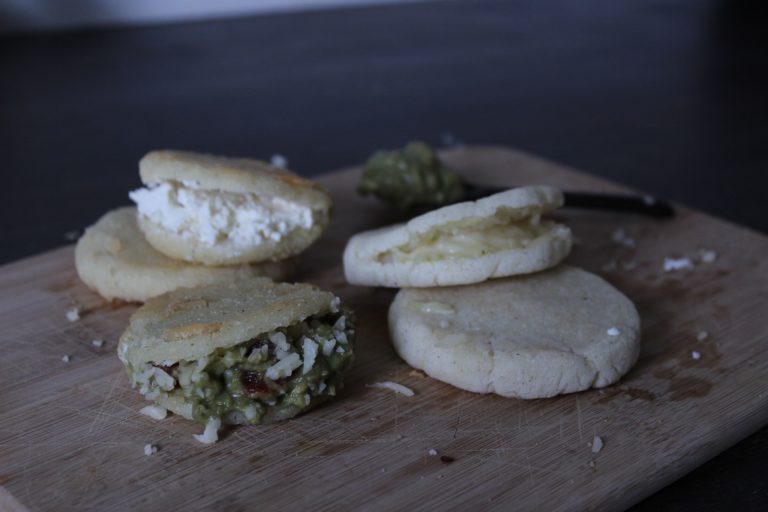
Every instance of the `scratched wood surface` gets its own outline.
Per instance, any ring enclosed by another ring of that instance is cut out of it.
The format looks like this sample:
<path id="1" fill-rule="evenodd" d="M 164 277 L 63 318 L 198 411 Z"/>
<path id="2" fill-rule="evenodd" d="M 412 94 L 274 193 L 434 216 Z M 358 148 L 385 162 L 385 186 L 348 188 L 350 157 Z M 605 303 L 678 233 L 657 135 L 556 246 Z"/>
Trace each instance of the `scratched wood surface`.
<path id="1" fill-rule="evenodd" d="M 544 400 L 522 401 L 466 393 L 416 373 L 396 357 L 388 342 L 385 316 L 394 291 L 347 286 L 340 270 L 340 255 L 347 238 L 354 232 L 396 220 L 384 206 L 354 196 L 355 170 L 347 170 L 321 178 L 336 199 L 336 213 L 329 233 L 305 255 L 298 278 L 337 291 L 357 310 L 360 322 L 356 362 L 338 399 L 300 418 L 269 426 L 236 428 L 210 448 L 199 444 L 191 436 L 202 428 L 175 416 L 159 423 L 137 413 L 143 402 L 129 384 L 113 351 L 135 305 L 107 304 L 77 281 L 71 246 L 0 267 L 0 508 L 15 510 L 227 510 L 340 509 L 392 510 L 427 509 L 569 510 L 586 509 L 617 510 L 629 507 L 768 422 L 768 283 L 768 237 L 683 208 L 676 220 L 663 222 L 627 215 L 564 211 L 559 216 L 570 224 L 579 242 L 568 261 L 602 275 L 636 302 L 643 321 L 643 347 L 639 362 L 618 386 Z M 623 190 L 604 181 L 504 148 L 476 147 L 448 151 L 444 157 L 473 182 L 495 184 L 548 183 L 572 189 Z M 674 272 L 661 271 L 664 256 L 696 256 L 702 248 L 716 251 L 717 261 Z M 409 398 L 365 385 L 389 379 L 413 388 L 417 395 Z M 635 249 L 614 244 L 610 235 L 619 227 L 637 242 Z M 80 322 L 68 323 L 64 313 L 75 304 L 85 308 Z M 598 434 L 605 447 L 594 455 L 588 444 Z M 160 446 L 157 455 L 143 455 L 145 442 Z M 93 347 L 92 339 L 105 339 L 104 348 Z M 706 340 L 696 340 L 700 330 L 708 333 Z"/>

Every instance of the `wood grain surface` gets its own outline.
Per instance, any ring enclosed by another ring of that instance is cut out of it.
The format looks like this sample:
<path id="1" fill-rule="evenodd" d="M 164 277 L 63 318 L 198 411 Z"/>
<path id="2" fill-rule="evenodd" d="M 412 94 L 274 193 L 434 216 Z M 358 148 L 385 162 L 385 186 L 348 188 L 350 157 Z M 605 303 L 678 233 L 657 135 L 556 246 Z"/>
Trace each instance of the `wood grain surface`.
<path id="1" fill-rule="evenodd" d="M 497 509 L 536 510 L 623 509 L 642 499 L 768 422 L 768 262 L 768 237 L 684 208 L 673 221 L 659 221 L 635 216 L 565 210 L 557 215 L 571 226 L 579 242 L 567 261 L 602 275 L 636 302 L 643 322 L 643 344 L 639 362 L 617 386 L 543 400 L 523 401 L 471 394 L 430 379 L 400 361 L 387 340 L 386 311 L 395 291 L 346 285 L 339 257 L 350 234 L 397 220 L 397 215 L 370 199 L 357 198 L 353 193 L 357 170 L 349 169 L 321 177 L 336 201 L 335 218 L 327 234 L 304 255 L 298 278 L 337 292 L 356 309 L 360 324 L 356 362 L 338 399 L 300 417 L 274 425 L 234 428 L 215 445 L 203 446 L 192 438 L 202 427 L 174 416 L 159 423 L 137 413 L 144 403 L 129 382 L 113 351 L 135 305 L 107 303 L 80 283 L 74 270 L 72 246 L 0 267 L 0 508 L 12 510 L 252 510 L 324 510 Z M 444 152 L 445 159 L 473 182 L 499 185 L 545 183 L 569 189 L 621 191 L 621 187 L 510 149 L 473 146 Z M 365 385 L 382 380 L 394 380 L 415 390 L 411 398 Z M 663 272 L 664 257 L 692 257 L 693 269 Z M 623 229 L 637 244 L 633 249 L 611 241 L 614 230 Z M 700 249 L 714 250 L 718 257 L 712 264 L 698 261 Z M 70 323 L 64 315 L 73 306 L 83 307 L 81 320 Z M 593 454 L 589 444 L 596 434 L 605 442 L 602 450 Z M 146 442 L 160 447 L 154 456 L 143 455 Z M 93 339 L 106 340 L 102 349 L 92 346 Z"/>

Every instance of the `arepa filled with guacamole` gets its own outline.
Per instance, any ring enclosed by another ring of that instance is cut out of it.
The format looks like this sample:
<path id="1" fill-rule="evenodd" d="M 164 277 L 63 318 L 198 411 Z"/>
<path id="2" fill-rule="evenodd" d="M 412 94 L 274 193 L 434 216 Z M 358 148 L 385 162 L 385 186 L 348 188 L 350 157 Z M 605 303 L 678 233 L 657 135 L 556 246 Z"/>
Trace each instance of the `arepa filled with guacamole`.
<path id="1" fill-rule="evenodd" d="M 204 433 L 196 438 L 205 443 L 215 442 L 222 424 L 261 424 L 290 418 L 334 396 L 342 384 L 342 375 L 353 359 L 354 323 L 352 313 L 331 293 L 306 284 L 275 283 L 265 278 L 252 278 L 233 283 L 181 289 L 147 301 L 131 318 L 129 326 L 120 339 L 117 355 L 125 365 L 132 384 L 147 399 L 166 409 L 206 426 Z"/>

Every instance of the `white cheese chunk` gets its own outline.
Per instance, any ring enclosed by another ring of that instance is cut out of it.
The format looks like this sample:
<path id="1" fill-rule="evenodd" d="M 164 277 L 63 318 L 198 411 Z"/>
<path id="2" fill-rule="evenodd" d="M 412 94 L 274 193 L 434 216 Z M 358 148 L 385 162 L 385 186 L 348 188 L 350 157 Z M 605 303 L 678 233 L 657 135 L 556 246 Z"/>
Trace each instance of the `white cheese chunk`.
<path id="1" fill-rule="evenodd" d="M 414 396 L 414 391 L 407 387 L 401 384 L 390 381 L 384 381 L 382 382 L 378 382 L 367 385 L 366 387 L 382 389 L 387 389 L 403 395 L 409 397 Z"/>
<path id="2" fill-rule="evenodd" d="M 144 415 L 156 420 L 161 420 L 165 419 L 167 415 L 167 411 L 165 408 L 155 405 L 149 405 L 142 408 L 139 412 Z"/>
<path id="3" fill-rule="evenodd" d="M 71 322 L 75 322 L 79 320 L 80 318 L 80 308 L 78 307 L 73 307 L 66 312 L 66 316 L 67 320 Z"/>
<path id="4" fill-rule="evenodd" d="M 129 192 L 129 196 L 137 205 L 139 214 L 169 231 L 184 238 L 193 238 L 209 246 L 225 243 L 230 244 L 234 253 L 269 240 L 277 242 L 297 228 L 309 229 L 316 223 L 311 208 L 278 198 L 197 188 L 196 183 L 167 181 Z"/>
<path id="5" fill-rule="evenodd" d="M 303 345 L 302 347 L 304 359 L 303 360 L 303 366 L 302 373 L 305 374 L 310 371 L 314 364 L 318 353 L 318 344 L 312 340 L 304 336 L 303 341 Z"/>
<path id="6" fill-rule="evenodd" d="M 604 445 L 604 443 L 601 437 L 596 435 L 595 435 L 593 439 L 591 449 L 592 453 L 597 453 L 601 451 Z"/>
<path id="7" fill-rule="evenodd" d="M 266 369 L 265 376 L 270 379 L 273 380 L 289 376 L 297 368 L 303 364 L 301 358 L 298 353 L 293 353 Z"/>
<path id="8" fill-rule="evenodd" d="M 205 444 L 212 444 L 218 441 L 218 431 L 221 426 L 221 420 L 215 417 L 211 417 L 208 421 L 204 430 L 203 434 L 193 434 L 194 438 L 199 442 Z"/>

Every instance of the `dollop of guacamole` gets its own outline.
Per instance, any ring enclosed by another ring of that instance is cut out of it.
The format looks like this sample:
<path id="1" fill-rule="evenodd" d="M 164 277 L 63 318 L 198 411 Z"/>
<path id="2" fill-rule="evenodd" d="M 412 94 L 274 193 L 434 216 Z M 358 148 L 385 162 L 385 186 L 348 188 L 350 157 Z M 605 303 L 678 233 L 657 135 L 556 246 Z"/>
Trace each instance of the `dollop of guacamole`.
<path id="1" fill-rule="evenodd" d="M 357 190 L 362 195 L 373 195 L 403 210 L 407 210 L 416 205 L 429 205 L 438 206 L 459 201 L 464 197 L 465 189 L 461 177 L 454 171 L 445 165 L 430 146 L 422 142 L 411 142 L 401 150 L 376 152 L 365 165 Z"/>

